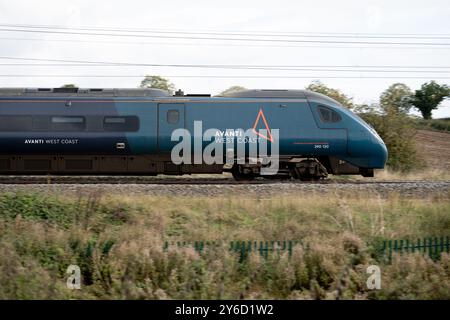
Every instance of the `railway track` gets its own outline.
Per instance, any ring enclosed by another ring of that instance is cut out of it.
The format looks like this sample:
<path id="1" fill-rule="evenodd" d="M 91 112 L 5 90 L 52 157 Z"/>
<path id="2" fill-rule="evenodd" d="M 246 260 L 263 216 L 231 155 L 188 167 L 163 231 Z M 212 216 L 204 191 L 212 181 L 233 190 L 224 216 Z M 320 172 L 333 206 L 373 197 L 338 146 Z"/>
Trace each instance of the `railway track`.
<path id="1" fill-rule="evenodd" d="M 441 197 L 450 197 L 450 181 L 392 181 L 331 179 L 317 182 L 304 182 L 296 180 L 257 180 L 245 182 L 239 182 L 227 177 L 214 178 L 174 177 L 88 176 L 2 176 L 0 180 L 0 194 L 5 193 L 27 192 L 74 196 L 89 196 L 93 194 L 120 196 L 124 197 L 137 195 L 148 196 L 216 197 L 229 196 L 238 196 L 262 199 L 270 199 L 274 197 L 290 195 L 297 197 L 309 197 L 315 194 L 344 193 L 348 195 L 365 196 L 387 197 L 391 194 L 399 194 L 403 197 L 423 198 L 436 196 Z"/>
<path id="2" fill-rule="evenodd" d="M 237 181 L 232 178 L 194 178 L 188 177 L 184 178 L 174 177 L 156 177 L 134 176 L 0 176 L 0 185 L 32 185 L 41 184 L 51 185 L 51 184 L 94 185 L 113 184 L 111 185 L 124 184 L 163 185 L 262 185 L 266 184 L 301 185 L 362 185 L 385 184 L 412 184 L 433 183 L 433 181 L 425 180 L 407 180 L 401 181 L 397 180 L 393 181 L 372 180 L 329 179 L 309 182 L 307 181 L 279 179 L 258 179 L 247 181 Z M 450 181 L 440 181 L 438 182 L 450 183 Z"/>

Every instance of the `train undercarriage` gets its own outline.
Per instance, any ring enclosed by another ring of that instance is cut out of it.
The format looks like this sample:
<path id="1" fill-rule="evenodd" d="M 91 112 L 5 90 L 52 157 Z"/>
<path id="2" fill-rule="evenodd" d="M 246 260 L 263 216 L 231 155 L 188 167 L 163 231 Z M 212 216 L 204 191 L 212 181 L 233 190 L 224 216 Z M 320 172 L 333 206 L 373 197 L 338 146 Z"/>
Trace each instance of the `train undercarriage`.
<path id="1" fill-rule="evenodd" d="M 267 175 L 261 174 L 262 165 L 257 163 L 235 164 L 229 169 L 225 171 L 231 172 L 234 178 L 239 181 L 248 180 L 252 180 L 259 176 L 267 179 L 298 179 L 302 181 L 316 181 L 328 178 L 328 174 L 340 175 L 359 174 L 365 177 L 373 177 L 374 175 L 373 169 L 360 168 L 333 157 L 303 158 L 292 157 L 280 160 L 279 167 L 277 174 L 271 175 Z"/>
<path id="2" fill-rule="evenodd" d="M 263 165 L 260 161 L 245 161 L 242 165 L 240 162 L 232 164 L 215 164 L 211 165 L 199 164 L 188 164 L 176 165 L 171 162 L 169 155 L 141 155 L 137 156 L 101 155 L 0 155 L 0 175 L 41 175 L 45 174 L 60 175 L 156 175 L 161 174 L 172 175 L 195 174 L 219 174 L 223 172 L 230 172 L 235 179 L 239 181 L 252 180 L 259 177 L 267 179 L 298 179 L 302 181 L 314 181 L 326 179 L 329 174 L 339 175 L 350 174 L 357 174 L 367 177 L 373 176 L 373 169 L 366 169 L 357 167 L 334 157 L 303 158 L 288 156 L 279 159 L 279 167 L 276 174 L 268 175 L 264 174 Z"/>

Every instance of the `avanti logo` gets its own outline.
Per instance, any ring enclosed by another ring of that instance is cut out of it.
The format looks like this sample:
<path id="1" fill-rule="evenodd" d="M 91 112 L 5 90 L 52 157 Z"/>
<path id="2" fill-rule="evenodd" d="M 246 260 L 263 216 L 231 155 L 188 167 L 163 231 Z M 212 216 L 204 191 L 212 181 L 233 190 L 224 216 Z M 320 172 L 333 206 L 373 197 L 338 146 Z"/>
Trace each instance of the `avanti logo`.
<path id="1" fill-rule="evenodd" d="M 261 175 L 269 175 L 278 173 L 279 157 L 279 129 L 270 129 L 267 119 L 261 107 L 256 117 L 253 127 L 246 130 L 237 128 L 232 129 L 226 128 L 215 128 L 203 129 L 203 121 L 194 121 L 192 128 L 192 132 L 184 128 L 180 128 L 173 131 L 171 137 L 171 141 L 179 141 L 171 150 L 171 159 L 174 164 L 243 164 L 252 163 L 261 165 Z M 263 128 L 258 129 L 258 125 Z M 261 121 L 264 126 L 260 125 Z"/>
<path id="2" fill-rule="evenodd" d="M 260 108 L 254 124 L 252 129 L 255 134 L 271 142 L 273 142 L 273 137 L 271 133 L 271 130 L 269 126 L 263 111 L 262 108 Z M 267 131 L 267 135 L 261 134 L 263 133 L 258 132 L 257 127 L 260 120 L 261 118 L 263 122 Z"/>

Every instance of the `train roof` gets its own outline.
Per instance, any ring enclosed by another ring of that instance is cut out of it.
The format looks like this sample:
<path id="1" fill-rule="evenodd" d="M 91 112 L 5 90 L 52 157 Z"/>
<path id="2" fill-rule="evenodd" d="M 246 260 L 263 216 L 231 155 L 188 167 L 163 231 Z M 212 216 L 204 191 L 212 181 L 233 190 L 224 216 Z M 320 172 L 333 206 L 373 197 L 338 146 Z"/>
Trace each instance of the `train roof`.
<path id="1" fill-rule="evenodd" d="M 251 90 L 244 90 L 218 95 L 222 97 L 237 98 L 306 98 L 306 90 L 299 90 L 277 89 L 253 89 Z"/>
<path id="2" fill-rule="evenodd" d="M 246 90 L 238 91 L 221 95 L 218 97 L 237 98 L 270 98 L 295 99 L 324 100 L 330 102 L 334 104 L 340 105 L 340 103 L 329 97 L 320 93 L 315 92 L 307 90 L 278 89 L 255 89 L 251 90 Z"/>
<path id="3" fill-rule="evenodd" d="M 67 88 L 0 88 L 0 96 L 46 96 L 50 95 L 55 96 L 102 96 L 117 97 L 121 96 L 132 97 L 166 97 L 171 96 L 167 91 L 158 89 L 148 88 L 71 88 Z"/>
<path id="4" fill-rule="evenodd" d="M 96 97 L 152 97 L 156 98 L 179 97 L 210 97 L 210 95 L 202 94 L 185 94 L 180 90 L 176 92 L 173 96 L 164 90 L 151 88 L 80 88 L 65 87 L 61 88 L 0 88 L 0 96 L 57 96 Z M 255 98 L 278 99 L 303 99 L 327 101 L 340 106 L 338 102 L 325 95 L 318 93 L 306 90 L 276 89 L 253 89 L 251 90 L 245 90 L 218 95 L 215 97 L 230 98 Z"/>

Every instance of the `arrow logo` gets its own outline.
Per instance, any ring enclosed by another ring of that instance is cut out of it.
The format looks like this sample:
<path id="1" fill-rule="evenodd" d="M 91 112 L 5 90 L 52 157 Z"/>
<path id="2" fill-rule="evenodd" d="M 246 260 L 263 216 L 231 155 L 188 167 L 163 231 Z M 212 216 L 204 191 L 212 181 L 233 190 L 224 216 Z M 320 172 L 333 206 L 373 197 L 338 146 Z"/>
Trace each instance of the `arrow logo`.
<path id="1" fill-rule="evenodd" d="M 273 139 L 270 128 L 268 124 L 265 116 L 262 109 L 260 107 L 256 120 L 252 129 L 255 134 L 271 142 L 273 142 Z M 262 119 L 263 122 L 267 131 L 267 136 L 260 133 L 256 129 L 258 125 L 260 119 Z"/>

